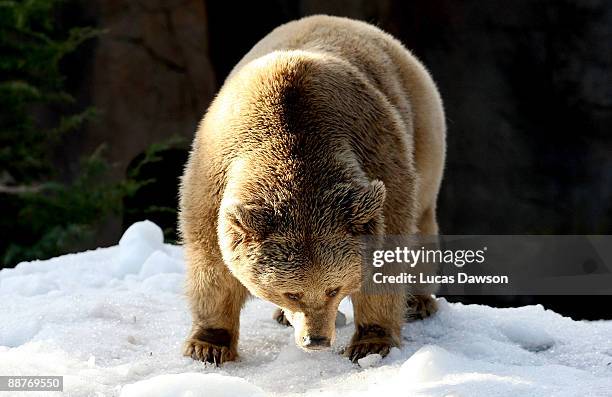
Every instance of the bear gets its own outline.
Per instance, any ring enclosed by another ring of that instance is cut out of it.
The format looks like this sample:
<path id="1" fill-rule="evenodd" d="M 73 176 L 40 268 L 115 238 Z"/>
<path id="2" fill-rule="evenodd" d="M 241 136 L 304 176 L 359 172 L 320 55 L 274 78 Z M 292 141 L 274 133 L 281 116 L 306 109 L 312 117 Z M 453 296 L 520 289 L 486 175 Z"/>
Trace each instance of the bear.
<path id="1" fill-rule="evenodd" d="M 442 102 L 435 83 L 423 65 L 396 38 L 367 23 L 340 17 L 315 15 L 281 25 L 258 42 L 232 70 L 198 126 L 180 185 L 179 225 L 187 266 L 186 286 L 193 322 L 183 350 L 187 357 L 218 365 L 238 358 L 240 311 L 248 297 L 255 296 L 277 305 L 277 321 L 293 325 L 296 345 L 306 350 L 329 349 L 335 339 L 335 321 L 339 302 L 349 296 L 353 304 L 355 332 L 343 354 L 354 362 L 371 353 L 386 354 L 401 343 L 401 327 L 407 318 L 422 318 L 436 311 L 435 299 L 431 295 L 389 294 L 366 294 L 361 290 L 363 267 L 363 236 L 402 235 L 437 235 L 436 202 L 444 170 L 446 126 Z"/>

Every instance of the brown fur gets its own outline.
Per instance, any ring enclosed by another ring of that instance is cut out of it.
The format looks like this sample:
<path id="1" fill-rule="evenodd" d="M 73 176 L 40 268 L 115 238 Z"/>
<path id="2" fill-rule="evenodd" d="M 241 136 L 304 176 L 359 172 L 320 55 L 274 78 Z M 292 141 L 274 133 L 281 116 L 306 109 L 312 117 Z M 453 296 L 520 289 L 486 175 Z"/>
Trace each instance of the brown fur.
<path id="1" fill-rule="evenodd" d="M 181 185 L 180 224 L 188 266 L 188 292 L 194 323 L 184 354 L 200 360 L 216 363 L 236 359 L 240 309 L 250 293 L 277 304 L 294 327 L 297 345 L 318 349 L 334 342 L 336 309 L 342 298 L 350 294 L 355 310 L 356 332 L 345 354 L 354 360 L 376 351 L 384 355 L 400 342 L 400 331 L 406 308 L 407 297 L 400 294 L 378 296 L 361 294 L 361 234 L 438 234 L 435 212 L 436 200 L 442 176 L 445 151 L 445 126 L 442 105 L 435 85 L 422 65 L 395 39 L 371 25 L 343 18 L 314 16 L 280 26 L 259 42 L 232 71 L 199 127 Z M 429 313 L 436 303 L 429 296 L 412 298 L 413 312 Z"/>

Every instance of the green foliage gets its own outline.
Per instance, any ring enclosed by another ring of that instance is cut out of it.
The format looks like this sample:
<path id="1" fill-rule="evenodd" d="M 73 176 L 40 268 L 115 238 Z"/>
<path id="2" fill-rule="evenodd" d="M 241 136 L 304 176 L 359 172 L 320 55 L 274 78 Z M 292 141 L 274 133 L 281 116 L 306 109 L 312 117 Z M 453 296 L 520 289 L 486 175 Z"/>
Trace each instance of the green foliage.
<path id="1" fill-rule="evenodd" d="M 128 177 L 132 179 L 140 179 L 140 175 L 143 167 L 147 165 L 161 161 L 160 153 L 165 151 L 182 145 L 185 143 L 185 139 L 181 136 L 175 135 L 166 140 L 167 141 L 153 143 L 148 147 L 144 153 L 144 158 L 138 162 L 138 164 L 128 171 Z M 150 180 L 146 182 L 154 182 Z"/>
<path id="2" fill-rule="evenodd" d="M 0 116 L 0 166 L 4 178 L 11 177 L 13 184 L 30 183 L 53 174 L 50 158 L 50 145 L 58 142 L 65 133 L 76 129 L 95 115 L 95 111 L 91 109 L 76 113 L 63 114 L 55 128 L 48 128 L 42 120 L 46 110 L 60 110 L 74 105 L 74 99 L 63 90 L 64 78 L 60 69 L 60 60 L 85 41 L 97 35 L 100 31 L 87 27 L 83 28 L 73 27 L 66 32 L 56 26 L 54 13 L 61 2 L 57 0 L 34 0 L 12 1 L 0 0 L 0 77 L 0 108 L 3 112 Z"/>
<path id="3" fill-rule="evenodd" d="M 137 189 L 132 192 L 125 201 L 126 205 L 123 209 L 124 219 L 132 222 L 144 219 L 152 220 L 163 228 L 165 241 L 169 243 L 177 243 L 176 221 L 178 213 L 176 192 L 160 192 L 160 190 L 167 190 L 167 187 L 178 182 L 178 175 L 161 171 L 161 167 L 166 170 L 172 164 L 173 159 L 168 157 L 170 153 L 185 146 L 185 138 L 178 136 L 173 136 L 164 141 L 151 144 L 144 153 L 135 159 L 135 164 L 129 167 L 127 172 L 128 180 L 137 183 Z M 186 151 L 181 151 L 186 155 Z M 155 174 L 155 178 L 150 177 Z"/>
<path id="4" fill-rule="evenodd" d="M 0 220 L 0 261 L 5 266 L 15 265 L 18 261 L 50 257 L 72 250 L 90 238 L 108 215 L 120 212 L 123 198 L 134 193 L 143 183 L 129 180 L 114 183 L 108 179 L 109 163 L 103 158 L 104 146 L 82 160 L 78 176 L 67 182 L 55 171 L 52 159 L 54 151 L 66 135 L 83 127 L 85 123 L 95 120 L 97 113 L 94 108 L 78 109 L 74 99 L 64 88 L 65 78 L 61 69 L 61 60 L 86 40 L 98 35 L 100 31 L 87 27 L 60 27 L 56 15 L 61 0 L 30 0 L 14 1 L 0 0 L 0 205 L 2 209 Z"/>
<path id="5" fill-rule="evenodd" d="M 77 247 L 79 242 L 92 238 L 101 215 L 120 212 L 123 197 L 133 195 L 143 184 L 130 180 L 119 182 L 105 182 L 104 179 L 109 170 L 109 165 L 102 155 L 105 148 L 101 147 L 82 162 L 80 175 L 69 185 L 56 182 L 47 182 L 34 191 L 21 193 L 19 199 L 21 203 L 17 218 L 17 227 L 23 228 L 24 242 L 11 242 L 5 250 L 3 262 L 10 263 L 58 255 Z M 35 235 L 35 239 L 27 238 Z"/>

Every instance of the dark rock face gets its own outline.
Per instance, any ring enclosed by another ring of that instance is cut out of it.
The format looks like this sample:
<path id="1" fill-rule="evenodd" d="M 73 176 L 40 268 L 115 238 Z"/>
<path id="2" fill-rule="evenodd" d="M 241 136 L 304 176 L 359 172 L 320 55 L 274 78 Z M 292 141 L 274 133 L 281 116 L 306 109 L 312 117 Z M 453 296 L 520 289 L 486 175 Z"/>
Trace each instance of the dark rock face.
<path id="1" fill-rule="evenodd" d="M 587 1 L 566 2 L 522 1 L 508 3 L 494 2 L 457 2 L 445 1 L 432 6 L 425 2 L 394 2 L 388 25 L 428 66 L 437 82 L 444 98 L 449 122 L 449 152 L 446 176 L 440 199 L 440 218 L 442 230 L 447 233 L 545 233 L 609 233 L 612 229 L 612 52 L 606 49 L 610 47 L 612 32 L 612 8 L 609 2 Z"/>
<path id="2" fill-rule="evenodd" d="M 127 164 L 153 142 L 158 142 L 174 135 L 184 136 L 190 141 L 197 124 L 214 94 L 216 87 L 208 50 L 207 15 L 204 2 L 194 0 L 166 1 L 138 0 L 97 1 L 99 27 L 106 30 L 99 40 L 95 53 L 91 81 L 91 101 L 102 113 L 100 120 L 90 126 L 86 142 L 93 147 L 102 142 L 108 142 L 111 159 L 119 163 L 121 172 L 125 171 Z"/>

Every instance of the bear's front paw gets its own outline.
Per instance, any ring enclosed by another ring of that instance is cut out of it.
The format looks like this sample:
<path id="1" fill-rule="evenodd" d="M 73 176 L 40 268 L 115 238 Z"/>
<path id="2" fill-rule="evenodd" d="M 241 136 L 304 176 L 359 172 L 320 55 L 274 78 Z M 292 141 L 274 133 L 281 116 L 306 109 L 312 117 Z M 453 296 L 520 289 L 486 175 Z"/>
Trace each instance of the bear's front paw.
<path id="1" fill-rule="evenodd" d="M 376 325 L 369 325 L 365 326 L 359 326 L 349 345 L 343 354 L 350 359 L 352 363 L 357 363 L 358 360 L 370 354 L 379 354 L 383 357 L 389 354 L 391 347 L 397 347 L 398 345 L 390 335 L 383 327 Z"/>
<path id="2" fill-rule="evenodd" d="M 183 354 L 193 359 L 210 363 L 218 366 L 225 362 L 235 360 L 237 355 L 235 350 L 231 345 L 231 336 L 227 330 L 221 329 L 203 329 L 196 332 L 185 342 Z"/>
<path id="3" fill-rule="evenodd" d="M 228 361 L 232 361 L 235 359 L 235 355 L 228 347 L 215 345 L 210 343 L 192 339 L 190 339 L 185 342 L 184 351 L 184 355 L 192 358 L 192 359 L 214 364 L 218 366 L 223 363 Z"/>

